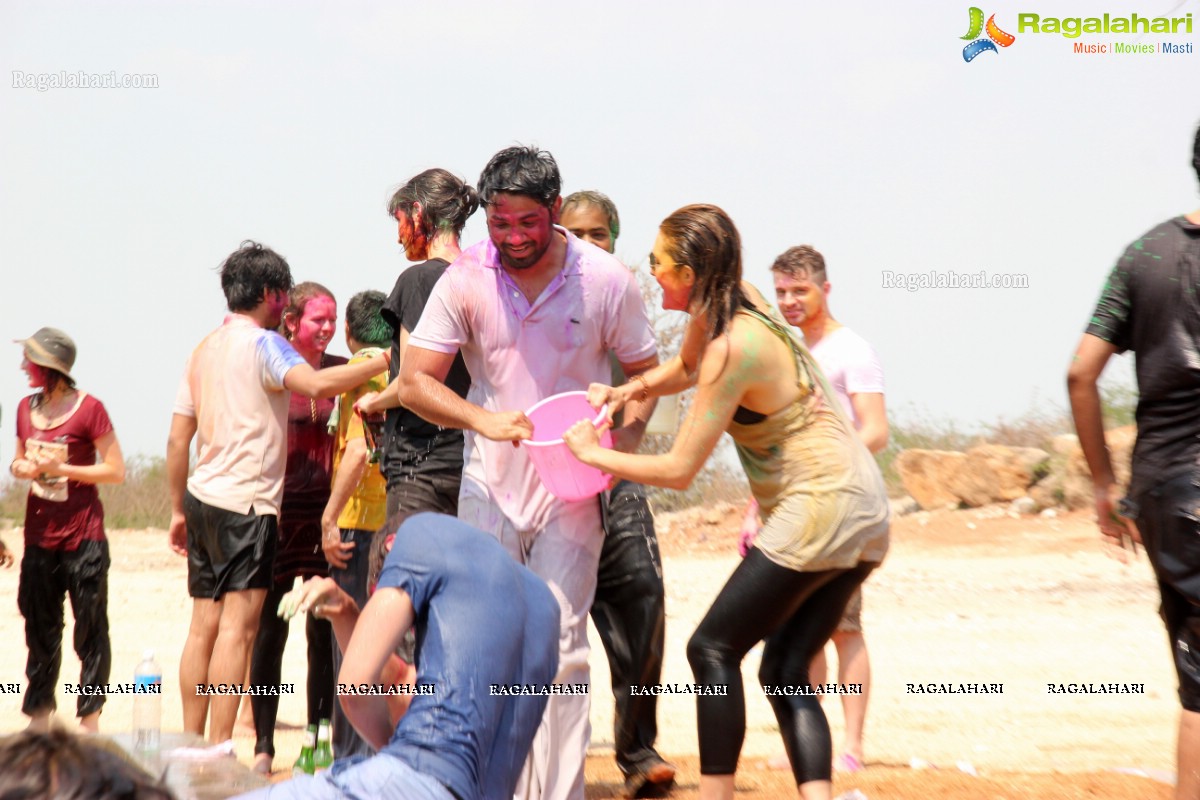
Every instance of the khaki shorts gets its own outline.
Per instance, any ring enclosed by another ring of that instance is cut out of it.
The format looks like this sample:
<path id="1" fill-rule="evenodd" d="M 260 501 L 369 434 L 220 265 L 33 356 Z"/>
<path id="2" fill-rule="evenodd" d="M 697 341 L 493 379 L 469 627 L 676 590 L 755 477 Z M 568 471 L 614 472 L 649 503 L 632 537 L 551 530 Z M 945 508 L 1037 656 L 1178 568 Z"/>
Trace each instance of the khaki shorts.
<path id="1" fill-rule="evenodd" d="M 836 630 L 838 632 L 863 633 L 861 618 L 862 608 L 862 590 L 860 585 L 855 591 L 848 603 Z"/>

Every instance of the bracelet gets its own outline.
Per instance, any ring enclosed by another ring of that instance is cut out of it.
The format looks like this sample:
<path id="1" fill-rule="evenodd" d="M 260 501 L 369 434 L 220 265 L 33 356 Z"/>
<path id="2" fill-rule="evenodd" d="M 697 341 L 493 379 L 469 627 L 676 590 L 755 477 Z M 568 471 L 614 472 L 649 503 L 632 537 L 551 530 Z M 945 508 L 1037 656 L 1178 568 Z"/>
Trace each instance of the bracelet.
<path id="1" fill-rule="evenodd" d="M 640 402 L 645 402 L 649 397 L 649 387 L 648 382 L 642 374 L 634 376 L 634 381 L 640 381 L 642 386 L 642 393 L 639 399 Z"/>

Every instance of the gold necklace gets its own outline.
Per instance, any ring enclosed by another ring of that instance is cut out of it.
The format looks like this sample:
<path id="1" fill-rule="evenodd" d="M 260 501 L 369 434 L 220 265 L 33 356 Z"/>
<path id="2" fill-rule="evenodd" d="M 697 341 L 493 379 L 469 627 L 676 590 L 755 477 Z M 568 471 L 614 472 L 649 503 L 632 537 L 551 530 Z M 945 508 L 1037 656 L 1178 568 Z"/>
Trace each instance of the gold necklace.
<path id="1" fill-rule="evenodd" d="M 312 423 L 317 423 L 317 406 L 315 400 L 315 398 L 309 397 L 310 403 L 310 414 Z M 325 355 L 322 351 L 319 357 L 319 364 L 318 369 L 323 368 Z"/>

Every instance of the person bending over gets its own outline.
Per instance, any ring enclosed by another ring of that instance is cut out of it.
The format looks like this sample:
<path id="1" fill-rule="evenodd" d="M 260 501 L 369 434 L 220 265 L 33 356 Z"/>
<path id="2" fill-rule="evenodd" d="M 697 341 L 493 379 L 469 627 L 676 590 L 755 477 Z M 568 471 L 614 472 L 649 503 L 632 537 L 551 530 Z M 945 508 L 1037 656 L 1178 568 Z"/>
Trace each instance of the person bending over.
<path id="1" fill-rule="evenodd" d="M 363 798 L 371 800 L 463 800 L 511 798 L 546 704 L 548 687 L 557 670 L 559 603 L 544 582 L 527 569 L 515 563 L 495 539 L 450 516 L 422 512 L 386 529 L 396 533 L 373 595 L 360 614 L 352 599 L 330 579 L 314 579 L 283 599 L 281 614 L 310 611 L 330 619 L 345 654 L 338 681 L 341 686 L 390 686 L 402 679 L 403 661 L 394 653 L 410 627 L 416 626 L 416 688 L 406 711 L 395 721 L 403 703 L 390 704 L 387 694 L 340 694 L 347 719 L 379 754 L 338 760 L 330 771 L 316 777 L 305 776 L 242 796 L 254 800 L 290 798 Z M 513 687 L 530 687 L 534 694 L 510 693 Z"/>

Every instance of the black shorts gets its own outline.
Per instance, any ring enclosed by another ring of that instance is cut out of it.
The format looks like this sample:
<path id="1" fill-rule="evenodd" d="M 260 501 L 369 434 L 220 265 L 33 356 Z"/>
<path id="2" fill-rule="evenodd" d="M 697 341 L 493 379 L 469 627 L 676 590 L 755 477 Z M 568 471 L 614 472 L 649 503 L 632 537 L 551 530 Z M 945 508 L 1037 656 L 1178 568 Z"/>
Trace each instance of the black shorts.
<path id="1" fill-rule="evenodd" d="M 188 568 L 188 590 L 191 597 L 218 600 L 227 592 L 254 589 L 269 589 L 272 585 L 272 574 L 278 537 L 278 523 L 275 515 L 240 514 L 211 506 L 198 500 L 188 492 L 183 503 L 187 530 Z"/>
<path id="2" fill-rule="evenodd" d="M 1179 682 L 1179 695 L 1182 707 L 1190 711 L 1200 711 L 1200 486 L 1190 474 L 1184 474 L 1140 494 L 1137 498 L 1137 524 L 1156 576 L 1162 601 L 1161 614 L 1165 623 Z"/>

